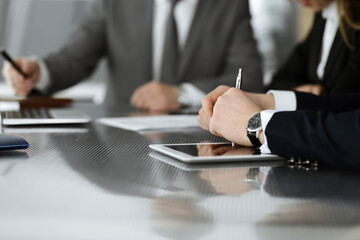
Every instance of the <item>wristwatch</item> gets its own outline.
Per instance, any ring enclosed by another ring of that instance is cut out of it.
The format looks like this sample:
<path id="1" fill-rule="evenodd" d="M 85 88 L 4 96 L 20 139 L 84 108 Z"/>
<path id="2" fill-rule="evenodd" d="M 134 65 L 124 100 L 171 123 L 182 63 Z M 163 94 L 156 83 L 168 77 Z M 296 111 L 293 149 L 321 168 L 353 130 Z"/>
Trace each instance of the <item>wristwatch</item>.
<path id="1" fill-rule="evenodd" d="M 261 118 L 260 112 L 252 116 L 249 120 L 246 127 L 247 133 L 247 135 L 252 144 L 256 147 L 260 147 L 262 145 L 259 139 L 259 134 L 262 129 Z"/>
<path id="2" fill-rule="evenodd" d="M 180 86 L 179 89 L 179 94 L 178 99 L 177 99 L 180 104 L 184 107 L 190 106 L 191 104 L 190 99 L 188 94 L 183 87 L 184 86 Z"/>

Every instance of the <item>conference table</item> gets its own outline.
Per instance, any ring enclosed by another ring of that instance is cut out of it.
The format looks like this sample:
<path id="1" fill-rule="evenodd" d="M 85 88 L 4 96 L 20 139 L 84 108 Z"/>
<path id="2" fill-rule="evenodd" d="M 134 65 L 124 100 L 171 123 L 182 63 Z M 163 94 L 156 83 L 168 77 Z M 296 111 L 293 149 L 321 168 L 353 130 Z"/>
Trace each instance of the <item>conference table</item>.
<path id="1" fill-rule="evenodd" d="M 0 153 L 0 239 L 8 240 L 15 239 L 37 240 L 66 239 L 214 239 L 278 240 L 301 239 L 360 239 L 360 173 L 354 170 L 331 169 L 325 166 L 307 167 L 283 161 L 206 164 L 188 165 L 150 150 L 149 144 L 168 143 L 187 143 L 207 141 L 221 142 L 225 140 L 198 128 L 167 131 L 139 133 L 103 125 L 97 119 L 103 117 L 136 116 L 147 114 L 137 112 L 125 106 L 108 107 L 79 102 L 70 107 L 85 110 L 93 119 L 91 123 L 78 125 L 3 127 L 2 133 L 21 136 L 30 143 L 29 149 L 17 151 L 4 151 Z"/>

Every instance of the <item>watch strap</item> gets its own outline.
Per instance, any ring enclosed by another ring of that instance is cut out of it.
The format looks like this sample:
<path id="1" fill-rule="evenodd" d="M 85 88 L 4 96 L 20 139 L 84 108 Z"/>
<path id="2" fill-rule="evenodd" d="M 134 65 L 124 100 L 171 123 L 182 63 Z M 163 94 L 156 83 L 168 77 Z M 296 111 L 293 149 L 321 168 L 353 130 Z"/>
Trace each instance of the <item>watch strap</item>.
<path id="1" fill-rule="evenodd" d="M 250 141 L 254 146 L 258 148 L 262 145 L 259 139 L 257 138 L 256 133 L 257 132 L 249 132 L 248 130 L 247 135 Z"/>
<path id="2" fill-rule="evenodd" d="M 180 104 L 185 107 L 190 106 L 191 104 L 188 93 L 186 91 L 183 87 L 184 86 L 180 86 L 179 90 L 179 94 L 178 99 L 177 99 Z"/>

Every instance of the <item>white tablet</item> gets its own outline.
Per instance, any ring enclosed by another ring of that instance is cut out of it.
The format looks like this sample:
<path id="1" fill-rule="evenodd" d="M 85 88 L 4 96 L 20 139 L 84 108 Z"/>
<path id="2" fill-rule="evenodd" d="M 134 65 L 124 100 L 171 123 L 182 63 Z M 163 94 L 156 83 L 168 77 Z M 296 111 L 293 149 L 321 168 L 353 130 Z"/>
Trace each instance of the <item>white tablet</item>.
<path id="1" fill-rule="evenodd" d="M 150 157 L 184 171 L 196 171 L 207 170 L 218 169 L 237 168 L 241 168 L 248 167 L 246 168 L 267 167 L 275 167 L 284 165 L 287 162 L 282 159 L 278 160 L 274 160 L 268 161 L 270 160 L 261 161 L 263 160 L 254 161 L 250 161 L 228 162 L 216 162 L 194 163 L 186 163 L 173 158 L 156 151 L 149 152 Z"/>
<path id="2" fill-rule="evenodd" d="M 150 148 L 161 153 L 169 156 L 179 160 L 185 163 L 203 163 L 226 162 L 239 162 L 262 161 L 274 161 L 285 160 L 285 158 L 276 155 L 260 153 L 258 149 L 240 146 L 238 145 L 232 146 L 232 143 L 228 142 L 216 143 L 203 142 L 205 143 L 174 144 L 157 144 L 149 145 Z"/>

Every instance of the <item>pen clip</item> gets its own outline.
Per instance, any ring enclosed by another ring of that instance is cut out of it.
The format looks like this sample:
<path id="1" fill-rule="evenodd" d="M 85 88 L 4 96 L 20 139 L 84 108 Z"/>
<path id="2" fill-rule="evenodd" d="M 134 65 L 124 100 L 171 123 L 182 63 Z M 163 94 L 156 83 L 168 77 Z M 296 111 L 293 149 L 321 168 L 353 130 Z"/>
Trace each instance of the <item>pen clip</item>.
<path id="1" fill-rule="evenodd" d="M 242 70 L 240 67 L 236 82 L 236 88 L 240 90 L 241 89 L 242 81 Z"/>

